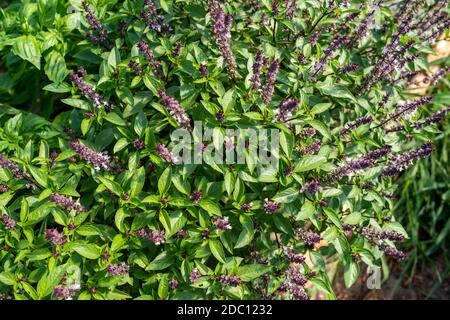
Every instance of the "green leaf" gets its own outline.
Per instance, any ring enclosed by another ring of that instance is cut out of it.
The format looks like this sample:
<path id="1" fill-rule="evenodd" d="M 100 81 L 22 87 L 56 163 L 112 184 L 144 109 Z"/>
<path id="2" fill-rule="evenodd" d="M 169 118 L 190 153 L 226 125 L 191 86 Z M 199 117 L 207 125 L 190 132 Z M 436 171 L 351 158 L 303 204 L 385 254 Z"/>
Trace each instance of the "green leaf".
<path id="1" fill-rule="evenodd" d="M 168 276 L 164 274 L 159 282 L 158 289 L 158 295 L 160 299 L 164 299 L 168 296 L 169 286 Z"/>
<path id="2" fill-rule="evenodd" d="M 43 87 L 43 90 L 56 93 L 66 93 L 71 91 L 71 87 L 66 83 L 52 83 Z"/>
<path id="3" fill-rule="evenodd" d="M 172 172 L 171 166 L 168 166 L 163 172 L 160 177 L 158 181 L 158 189 L 161 196 L 165 195 L 171 186 Z"/>
<path id="4" fill-rule="evenodd" d="M 97 259 L 99 258 L 101 253 L 99 248 L 95 245 L 86 243 L 77 242 L 73 242 L 70 247 L 73 250 L 82 256 L 89 259 Z"/>
<path id="5" fill-rule="evenodd" d="M 280 137 L 280 144 L 282 149 L 286 155 L 290 158 L 291 158 L 292 152 L 294 145 L 295 140 L 293 134 L 282 131 Z"/>
<path id="6" fill-rule="evenodd" d="M 119 208 L 116 213 L 115 216 L 115 224 L 118 229 L 122 232 L 125 232 L 124 219 L 129 216 L 129 215 L 124 208 Z"/>
<path id="7" fill-rule="evenodd" d="M 271 270 L 271 266 L 264 265 L 258 264 L 253 264 L 251 265 L 247 265 L 239 267 L 237 273 L 243 281 L 251 281 L 258 278 Z"/>
<path id="8" fill-rule="evenodd" d="M 295 168 L 295 172 L 303 172 L 313 170 L 318 168 L 324 164 L 325 164 L 327 160 L 326 157 L 319 155 L 306 155 L 299 161 Z"/>
<path id="9" fill-rule="evenodd" d="M 331 139 L 332 138 L 330 130 L 327 125 L 326 125 L 322 122 L 318 120 L 310 120 L 306 122 L 322 134 L 324 138 L 329 139 Z"/>
<path id="10" fill-rule="evenodd" d="M 316 209 L 314 205 L 311 201 L 307 200 L 305 200 L 304 204 L 303 204 L 299 213 L 297 214 L 296 219 L 297 220 L 305 220 L 311 217 L 316 211 Z"/>
<path id="11" fill-rule="evenodd" d="M 168 252 L 169 251 L 163 251 L 149 264 L 145 270 L 147 271 L 151 271 L 162 270 L 172 265 L 174 261 L 174 256 L 173 254 Z"/>
<path id="12" fill-rule="evenodd" d="M 323 209 L 325 213 L 330 219 L 333 223 L 334 224 L 339 228 L 341 228 L 342 227 L 341 222 L 338 216 L 332 209 L 324 207 Z"/>
<path id="13" fill-rule="evenodd" d="M 324 112 L 329 109 L 332 105 L 332 103 L 320 103 L 318 104 L 317 104 L 311 109 L 311 113 L 315 114 L 319 114 Z"/>
<path id="14" fill-rule="evenodd" d="M 41 54 L 38 42 L 34 36 L 28 35 L 17 37 L 12 48 L 12 52 L 23 59 L 28 61 L 33 64 L 36 68 L 40 70 L 40 66 Z"/>
<path id="15" fill-rule="evenodd" d="M 254 234 L 254 226 L 253 222 L 251 218 L 243 215 L 242 214 L 239 218 L 240 221 L 242 226 L 242 230 L 237 240 L 234 248 L 241 248 L 246 246 L 252 241 Z"/>
<path id="16" fill-rule="evenodd" d="M 349 263 L 344 263 L 344 282 L 346 287 L 349 288 L 355 283 L 359 275 L 360 269 L 358 264 L 352 259 L 351 259 L 347 262 Z"/>
<path id="17" fill-rule="evenodd" d="M 116 153 L 120 151 L 126 147 L 129 143 L 127 138 L 122 138 L 118 140 L 114 146 L 113 151 L 115 153 Z"/>
<path id="18" fill-rule="evenodd" d="M 212 215 L 220 216 L 222 215 L 221 212 L 219 205 L 211 200 L 206 199 L 202 199 L 199 203 L 200 207 L 205 210 Z"/>
<path id="19" fill-rule="evenodd" d="M 130 196 L 133 197 L 142 191 L 145 181 L 145 169 L 144 167 L 140 167 L 140 168 L 136 170 L 132 178 L 130 188 L 131 189 Z"/>
<path id="20" fill-rule="evenodd" d="M 29 166 L 29 168 L 30 172 L 38 184 L 43 187 L 46 188 L 48 187 L 48 181 L 47 183 L 48 175 L 45 173 L 44 173 L 39 169 L 35 167 L 31 166 Z"/>
<path id="21" fill-rule="evenodd" d="M 66 66 L 64 58 L 58 51 L 53 51 L 46 56 L 46 63 L 44 67 L 45 73 L 49 79 L 55 83 L 60 83 L 65 80 L 65 79 L 69 73 L 69 71 Z"/>
<path id="22" fill-rule="evenodd" d="M 231 196 L 232 192 L 234 188 L 235 182 L 235 178 L 232 172 L 227 170 L 224 176 L 224 184 L 228 195 Z"/>
<path id="23" fill-rule="evenodd" d="M 233 89 L 229 89 L 222 97 L 218 98 L 219 105 L 220 103 L 221 107 L 222 105 L 223 111 L 226 115 L 229 111 L 231 111 L 234 106 L 235 102 L 234 95 L 234 91 Z"/>
<path id="24" fill-rule="evenodd" d="M 11 272 L 1 272 L 0 275 L 0 282 L 1 282 L 6 285 L 10 286 L 14 285 L 16 281 L 15 279 L 15 275 Z"/>
<path id="25" fill-rule="evenodd" d="M 214 239 L 210 239 L 209 242 L 209 246 L 212 253 L 215 258 L 222 263 L 226 263 L 225 254 L 222 243 L 218 240 Z"/>
<path id="26" fill-rule="evenodd" d="M 290 187 L 290 188 L 283 190 L 282 191 L 277 193 L 272 199 L 273 200 L 280 203 L 288 203 L 292 202 L 297 199 L 297 198 L 299 194 L 299 189 L 295 187 Z"/>
<path id="27" fill-rule="evenodd" d="M 351 100 L 355 102 L 357 102 L 355 98 L 347 88 L 338 86 L 325 86 L 320 88 L 323 94 L 326 95 L 338 98 L 342 98 Z"/>
<path id="28" fill-rule="evenodd" d="M 37 249 L 28 254 L 27 257 L 29 261 L 37 261 L 46 259 L 52 255 L 51 251 L 46 248 L 40 248 L 42 249 Z"/>
<path id="29" fill-rule="evenodd" d="M 98 178 L 106 187 L 107 188 L 115 194 L 119 196 L 122 196 L 123 192 L 122 187 L 116 182 L 107 178 L 106 178 L 99 176 Z"/>
<path id="30" fill-rule="evenodd" d="M 108 121 L 119 126 L 125 126 L 127 125 L 126 121 L 123 120 L 118 114 L 114 112 L 110 112 L 105 115 L 104 118 Z"/>

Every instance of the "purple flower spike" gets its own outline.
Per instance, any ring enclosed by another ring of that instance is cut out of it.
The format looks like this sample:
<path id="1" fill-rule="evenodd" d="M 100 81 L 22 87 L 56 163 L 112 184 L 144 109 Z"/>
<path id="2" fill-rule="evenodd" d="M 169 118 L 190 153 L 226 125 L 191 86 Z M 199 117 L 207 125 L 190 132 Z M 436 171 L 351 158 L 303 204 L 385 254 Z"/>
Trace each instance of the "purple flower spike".
<path id="1" fill-rule="evenodd" d="M 158 89 L 158 93 L 160 97 L 162 103 L 166 108 L 169 112 L 170 114 L 181 127 L 189 130 L 191 129 L 190 120 L 189 116 L 188 116 L 184 110 L 180 105 L 177 100 L 172 97 L 167 95 L 164 91 L 165 90 Z"/>
<path id="2" fill-rule="evenodd" d="M 110 264 L 107 268 L 107 273 L 112 276 L 116 276 L 118 275 L 120 276 L 125 275 L 129 273 L 129 266 L 123 262 L 119 264 Z"/>
<path id="3" fill-rule="evenodd" d="M 226 217 L 216 217 L 213 223 L 216 227 L 216 232 L 218 232 L 220 230 L 231 230 L 232 228 L 232 227 L 229 221 L 229 217 L 225 216 Z"/>
<path id="4" fill-rule="evenodd" d="M 263 88 L 262 93 L 262 98 L 263 102 L 267 105 L 272 101 L 272 99 L 275 89 L 275 84 L 276 78 L 280 65 L 279 61 L 275 60 L 271 62 L 271 64 L 267 73 L 266 78 L 266 82 Z"/>
<path id="5" fill-rule="evenodd" d="M 156 149 L 156 151 L 163 160 L 165 162 L 169 163 L 174 164 L 178 163 L 179 159 L 170 152 L 167 148 L 167 147 L 162 144 L 157 144 Z"/>
<path id="6" fill-rule="evenodd" d="M 293 114 L 296 110 L 298 106 L 299 101 L 297 99 L 289 98 L 291 99 L 284 100 L 280 103 L 279 108 L 275 111 L 277 114 L 276 121 L 282 122 L 289 125 L 288 120 Z"/>
<path id="7" fill-rule="evenodd" d="M 383 176 L 395 176 L 407 168 L 414 162 L 412 161 L 427 157 L 431 155 L 433 151 L 433 146 L 431 142 L 427 142 L 418 148 L 411 151 L 400 154 L 393 157 L 389 160 L 387 165 L 384 169 L 382 173 Z"/>
<path id="8" fill-rule="evenodd" d="M 67 211 L 69 212 L 73 210 L 74 210 L 78 213 L 82 213 L 86 210 L 81 204 L 77 202 L 71 197 L 66 197 L 62 195 L 56 193 L 50 195 L 49 198 L 51 201 L 59 205 L 64 206 Z"/>
<path id="9" fill-rule="evenodd" d="M 195 203 L 198 203 L 203 197 L 203 193 L 199 190 L 195 190 L 189 197 L 189 199 Z"/>
<path id="10" fill-rule="evenodd" d="M 7 215 L 1 215 L 0 218 L 0 222 L 2 222 L 6 229 L 10 231 L 12 231 L 16 229 L 16 224 L 15 220 Z"/>
<path id="11" fill-rule="evenodd" d="M 252 69 L 253 74 L 250 80 L 251 83 L 253 84 L 252 89 L 255 93 L 259 88 L 261 84 L 260 76 L 262 68 L 263 68 L 266 63 L 266 59 L 263 54 L 262 50 L 258 49 L 256 54 L 255 61 L 253 64 Z"/>
<path id="12" fill-rule="evenodd" d="M 82 6 L 86 14 L 86 18 L 92 30 L 87 32 L 86 36 L 94 43 L 99 44 L 105 47 L 108 47 L 108 32 L 104 26 L 100 23 L 95 15 L 88 5 L 87 1 L 83 0 L 82 2 Z"/>
<path id="13" fill-rule="evenodd" d="M 50 241 L 56 246 L 60 246 L 64 245 L 67 241 L 66 237 L 65 236 L 61 231 L 61 233 L 55 228 L 51 229 L 46 229 L 45 231 L 45 235 L 46 239 Z"/>
<path id="14" fill-rule="evenodd" d="M 269 198 L 265 198 L 264 200 L 263 209 L 265 213 L 272 214 L 276 213 L 280 207 L 280 204 L 277 203 L 268 199 Z"/>
<path id="15" fill-rule="evenodd" d="M 192 283 L 199 279 L 201 276 L 201 274 L 199 270 L 197 269 L 199 268 L 193 268 L 190 275 L 189 279 L 191 282 Z"/>
<path id="16" fill-rule="evenodd" d="M 162 78 L 163 76 L 162 68 L 161 66 L 161 62 L 155 59 L 153 53 L 146 42 L 141 40 L 137 44 L 139 50 L 150 64 L 152 68 L 153 72 L 157 77 Z"/>
<path id="17" fill-rule="evenodd" d="M 69 145 L 78 155 L 81 159 L 86 161 L 90 163 L 94 166 L 94 169 L 98 171 L 102 169 L 109 170 L 107 171 L 112 171 L 113 167 L 110 161 L 110 158 L 107 152 L 96 152 L 78 142 L 70 141 Z"/>

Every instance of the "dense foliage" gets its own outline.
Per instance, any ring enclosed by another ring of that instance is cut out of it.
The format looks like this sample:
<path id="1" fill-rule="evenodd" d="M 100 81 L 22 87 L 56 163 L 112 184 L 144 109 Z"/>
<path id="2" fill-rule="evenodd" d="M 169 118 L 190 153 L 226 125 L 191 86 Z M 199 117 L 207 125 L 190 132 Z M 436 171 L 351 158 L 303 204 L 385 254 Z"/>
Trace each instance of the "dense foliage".
<path id="1" fill-rule="evenodd" d="M 244 299 L 308 299 L 317 289 L 331 299 L 335 297 L 325 262 L 338 258 L 343 268 L 345 284 L 350 287 L 359 276 L 361 264 L 382 268 L 387 275 L 386 256 L 402 260 L 408 255 L 395 246 L 409 236 L 395 216 L 395 178 L 417 160 L 430 156 L 438 127 L 449 113 L 448 98 L 414 97 L 405 89 L 420 71 L 429 70 L 428 56 L 435 41 L 448 27 L 447 1 L 310 1 L 89 0 L 21 0 L 0 9 L 0 101 L 6 104 L 0 108 L 0 292 L 4 298 L 23 299 L 182 299 L 221 298 Z M 213 140 L 194 152 L 200 155 L 209 145 L 234 149 L 238 142 L 226 136 L 226 129 L 277 129 L 280 134 L 280 157 L 277 169 L 257 163 L 231 164 L 215 163 L 181 164 L 171 150 L 174 143 L 169 136 L 178 128 L 193 130 L 195 120 L 214 129 Z M 426 81 L 434 86 L 448 69 L 438 67 L 427 73 Z M 442 58 L 431 62 L 440 67 Z"/>

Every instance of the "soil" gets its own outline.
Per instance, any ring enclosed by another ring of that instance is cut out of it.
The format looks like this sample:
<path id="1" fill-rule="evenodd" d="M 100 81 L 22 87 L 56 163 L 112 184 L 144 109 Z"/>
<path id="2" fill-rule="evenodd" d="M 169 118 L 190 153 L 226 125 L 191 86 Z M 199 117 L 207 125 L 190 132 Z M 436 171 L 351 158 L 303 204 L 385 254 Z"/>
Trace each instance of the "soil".
<path id="1" fill-rule="evenodd" d="M 383 282 L 378 290 L 374 289 L 368 289 L 366 284 L 368 276 L 366 269 L 361 270 L 361 276 L 357 282 L 348 290 L 344 284 L 342 270 L 337 274 L 335 282 L 335 292 L 338 300 L 418 300 L 425 299 L 450 300 L 450 276 L 447 276 L 443 281 L 440 287 L 429 296 L 429 294 L 446 268 L 445 260 L 441 258 L 436 260 L 438 270 L 427 266 L 417 270 L 413 276 L 405 275 L 402 280 L 397 286 L 397 281 L 401 275 L 403 265 L 395 262 L 390 263 L 390 275 L 387 281 Z"/>

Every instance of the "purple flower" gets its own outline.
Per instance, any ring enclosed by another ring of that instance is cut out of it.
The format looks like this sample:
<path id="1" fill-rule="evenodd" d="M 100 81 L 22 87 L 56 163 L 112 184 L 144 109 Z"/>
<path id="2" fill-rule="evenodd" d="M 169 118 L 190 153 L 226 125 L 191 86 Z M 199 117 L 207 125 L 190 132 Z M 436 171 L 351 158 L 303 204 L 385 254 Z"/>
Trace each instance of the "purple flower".
<path id="1" fill-rule="evenodd" d="M 263 209 L 265 213 L 272 214 L 276 213 L 280 207 L 280 204 L 277 203 L 268 199 L 269 198 L 265 198 L 264 200 Z"/>
<path id="2" fill-rule="evenodd" d="M 290 262 L 295 263 L 303 264 L 306 260 L 305 257 L 299 254 L 298 253 L 297 255 L 293 249 L 294 248 L 286 247 L 284 248 L 284 252 Z"/>
<path id="3" fill-rule="evenodd" d="M 343 74 L 347 74 L 346 73 L 355 71 L 359 70 L 360 65 L 353 63 L 351 63 L 339 69 L 339 72 Z"/>
<path id="4" fill-rule="evenodd" d="M 59 298 L 63 298 L 67 300 L 71 300 L 72 297 L 75 296 L 78 291 L 77 289 L 69 288 L 63 285 L 58 285 L 53 288 L 53 293 L 55 297 Z"/>
<path id="5" fill-rule="evenodd" d="M 86 18 L 92 30 L 87 32 L 86 36 L 94 43 L 99 44 L 103 46 L 108 47 L 108 33 L 105 27 L 100 23 L 95 15 L 92 11 L 87 3 L 87 1 L 83 0 L 82 3 L 83 8 L 86 14 Z"/>
<path id="6" fill-rule="evenodd" d="M 45 231 L 45 235 L 46 239 L 50 241 L 56 246 L 60 246 L 64 245 L 67 241 L 67 240 L 65 236 L 61 231 L 61 233 L 55 228 L 51 228 L 53 229 L 46 229 Z"/>
<path id="7" fill-rule="evenodd" d="M 177 100 L 176 101 L 173 97 L 166 95 L 166 94 L 163 90 L 159 89 L 158 88 L 158 93 L 160 97 L 162 103 L 166 108 L 169 112 L 170 114 L 181 127 L 190 130 L 191 128 L 190 123 L 190 119 L 189 117 L 184 110 L 180 105 Z"/>
<path id="8" fill-rule="evenodd" d="M 152 0 L 144 0 L 144 2 L 146 6 L 141 12 L 141 16 L 144 21 L 149 28 L 156 31 L 166 35 L 170 33 L 171 32 L 171 28 L 164 20 L 163 16 L 157 14 L 157 10 Z"/>
<path id="9" fill-rule="evenodd" d="M 0 183 L 0 192 L 8 192 L 12 190 L 7 186 L 3 184 Z"/>
<path id="10" fill-rule="evenodd" d="M 431 155 L 433 151 L 433 146 L 431 142 L 427 142 L 416 149 L 395 156 L 389 159 L 387 166 L 384 169 L 382 173 L 383 176 L 395 176 L 407 168 L 412 165 L 413 161 L 422 158 L 427 157 Z"/>
<path id="11" fill-rule="evenodd" d="M 180 54 L 182 49 L 184 48 L 184 44 L 181 42 L 177 42 L 175 47 L 172 53 L 173 58 L 178 58 Z"/>
<path id="12" fill-rule="evenodd" d="M 319 182 L 317 180 L 313 180 L 312 182 L 306 183 L 301 187 L 300 192 L 307 192 L 311 194 L 315 194 L 320 190 L 321 186 Z"/>
<path id="13" fill-rule="evenodd" d="M 208 77 L 209 73 L 208 68 L 206 64 L 201 64 L 199 68 L 199 71 L 203 78 L 204 77 Z"/>
<path id="14" fill-rule="evenodd" d="M 301 53 L 298 55 L 298 59 L 301 64 L 304 65 L 308 63 L 308 61 L 304 55 L 305 54 Z"/>
<path id="15" fill-rule="evenodd" d="M 265 104 L 268 105 L 272 100 L 273 95 L 275 90 L 274 87 L 276 79 L 276 78 L 280 65 L 279 61 L 275 60 L 274 59 L 269 67 L 266 77 L 266 82 L 262 90 L 262 99 Z"/>
<path id="16" fill-rule="evenodd" d="M 161 66 L 161 62 L 157 61 L 154 57 L 153 53 L 149 47 L 149 45 L 144 41 L 142 40 L 137 43 L 138 48 L 143 55 L 150 64 L 152 68 L 153 72 L 157 77 L 162 78 L 163 74 Z"/>
<path id="17" fill-rule="evenodd" d="M 140 229 L 135 232 L 135 234 L 137 237 L 145 239 L 155 244 L 156 245 L 160 245 L 164 243 L 165 241 L 165 231 L 163 230 L 160 231 L 156 230 L 151 230 L 147 228 L 143 228 L 145 229 Z"/>
<path id="18" fill-rule="evenodd" d="M 172 155 L 172 153 L 162 144 L 158 143 L 156 146 L 156 151 L 163 160 L 165 162 L 175 164 L 178 162 L 178 158 Z"/>
<path id="19" fill-rule="evenodd" d="M 186 230 L 182 229 L 177 232 L 177 237 L 181 239 L 182 239 L 186 238 L 188 234 Z"/>
<path id="20" fill-rule="evenodd" d="M 252 208 L 252 204 L 250 203 L 245 203 L 241 205 L 241 210 L 244 210 L 242 211 L 247 212 L 251 210 Z"/>
<path id="21" fill-rule="evenodd" d="M 341 132 L 342 137 L 343 136 L 347 135 L 348 131 L 350 130 L 354 130 L 358 127 L 362 125 L 371 123 L 373 121 L 373 117 L 369 115 L 368 116 L 364 116 L 355 120 L 354 122 L 345 123 L 344 128 Z"/>
<path id="22" fill-rule="evenodd" d="M 125 263 L 123 262 L 119 264 L 112 264 L 108 265 L 107 269 L 107 273 L 112 276 L 116 276 L 118 275 L 120 276 L 125 275 L 129 273 L 129 266 Z"/>
<path id="23" fill-rule="evenodd" d="M 26 176 L 21 170 L 18 164 L 10 160 L 1 154 L 0 155 L 0 167 L 7 169 L 9 169 L 15 178 L 19 179 L 23 179 L 27 177 Z"/>
<path id="24" fill-rule="evenodd" d="M 80 91 L 82 95 L 83 95 L 92 102 L 95 108 L 103 108 L 107 111 L 111 111 L 114 107 L 112 104 L 105 100 L 103 96 L 96 92 L 95 87 L 92 86 L 86 83 L 83 79 L 86 75 L 84 68 L 79 68 L 77 72 L 70 75 L 69 78 Z"/>
<path id="25" fill-rule="evenodd" d="M 235 80 L 237 76 L 237 68 L 235 58 L 232 51 L 230 41 L 231 43 L 231 28 L 233 19 L 230 14 L 225 14 L 217 0 L 208 0 L 209 9 L 213 23 L 213 32 L 215 36 L 216 42 L 218 46 L 222 56 L 224 59 L 228 74 L 231 80 Z"/>
<path id="26" fill-rule="evenodd" d="M 62 195 L 56 193 L 49 195 L 49 199 L 53 202 L 59 205 L 64 206 L 67 211 L 69 212 L 73 210 L 74 210 L 78 213 L 82 213 L 86 210 L 81 204 L 77 202 L 71 197 L 66 197 Z"/>
<path id="27" fill-rule="evenodd" d="M 390 117 L 390 119 L 396 119 L 401 116 L 413 113 L 416 110 L 421 106 L 426 104 L 430 102 L 433 98 L 432 96 L 425 96 L 427 97 L 422 97 L 418 98 L 413 101 L 404 103 L 403 105 L 398 106 L 394 116 Z"/>
<path id="28" fill-rule="evenodd" d="M 133 70 L 136 75 L 140 76 L 144 74 L 144 72 L 143 70 L 136 61 L 132 60 L 130 60 L 128 64 L 129 67 Z"/>
<path id="29" fill-rule="evenodd" d="M 285 2 L 286 14 L 285 12 L 286 19 L 291 20 L 295 17 L 297 9 L 297 7 L 296 0 L 288 0 Z"/>
<path id="30" fill-rule="evenodd" d="M 276 121 L 282 122 L 286 124 L 288 124 L 288 120 L 293 114 L 296 110 L 298 106 L 299 101 L 297 99 L 289 98 L 291 99 L 284 100 L 280 103 L 279 108 L 274 112 L 277 113 Z"/>
<path id="31" fill-rule="evenodd" d="M 169 287 L 173 290 L 178 288 L 179 286 L 179 282 L 175 279 L 171 279 L 171 281 L 169 283 Z"/>
<path id="32" fill-rule="evenodd" d="M 195 190 L 189 197 L 189 199 L 195 203 L 198 203 L 203 197 L 203 193 L 199 190 Z"/>
<path id="33" fill-rule="evenodd" d="M 415 127 L 416 129 L 420 129 L 426 126 L 433 124 L 442 122 L 447 114 L 450 113 L 450 107 L 446 107 L 446 108 L 440 110 L 434 113 L 427 117 L 424 121 L 420 122 L 416 122 Z"/>
<path id="34" fill-rule="evenodd" d="M 311 144 L 302 148 L 300 151 L 303 155 L 312 154 L 316 154 L 320 149 L 322 145 L 322 141 L 318 140 Z"/>
<path id="35" fill-rule="evenodd" d="M 223 285 L 231 285 L 235 286 L 240 285 L 242 281 L 238 275 L 221 275 L 216 279 Z"/>
<path id="36" fill-rule="evenodd" d="M 310 247 L 314 245 L 315 243 L 319 243 L 322 239 L 320 235 L 311 231 L 307 231 L 299 229 L 299 230 L 296 231 L 296 235 L 299 239 L 304 241 L 306 245 Z"/>
<path id="37" fill-rule="evenodd" d="M 225 120 L 225 116 L 223 112 L 224 111 L 218 111 L 215 115 L 217 121 L 221 123 L 223 123 Z"/>
<path id="38" fill-rule="evenodd" d="M 216 232 L 218 232 L 220 230 L 231 230 L 232 228 L 232 227 L 229 221 L 229 217 L 225 216 L 223 218 L 221 217 L 216 217 L 213 223 L 216 227 Z"/>
<path id="39" fill-rule="evenodd" d="M 402 251 L 394 247 L 384 246 L 386 245 L 381 245 L 380 248 L 385 254 L 390 256 L 398 260 L 405 260 L 406 258 L 406 254 Z"/>
<path id="40" fill-rule="evenodd" d="M 141 150 L 145 148 L 145 144 L 143 140 L 139 139 L 136 139 L 133 143 L 135 148 L 138 150 Z"/>
<path id="41" fill-rule="evenodd" d="M 0 215 L 0 220 L 3 224 L 7 230 L 12 231 L 16 229 L 16 224 L 15 220 L 7 215 L 3 214 L 5 215 Z"/>
<path id="42" fill-rule="evenodd" d="M 102 168 L 109 171 L 113 170 L 113 167 L 110 161 L 110 157 L 107 152 L 96 152 L 78 142 L 70 141 L 69 145 L 78 155 L 81 159 L 86 161 L 94 166 L 94 169 L 98 171 Z"/>
<path id="43" fill-rule="evenodd" d="M 315 81 L 317 76 L 322 72 L 323 72 L 328 61 L 340 47 L 348 43 L 349 41 L 349 37 L 347 36 L 339 36 L 335 38 L 331 40 L 331 42 L 327 49 L 324 50 L 323 55 L 319 60 L 315 62 L 312 68 L 311 73 L 311 81 Z"/>
<path id="44" fill-rule="evenodd" d="M 262 68 L 263 68 L 266 63 L 266 59 L 263 54 L 262 50 L 258 49 L 257 48 L 256 58 L 255 56 L 255 61 L 252 66 L 252 71 L 253 73 L 251 77 L 250 81 L 253 84 L 252 89 L 255 93 L 259 88 L 261 84 L 260 76 Z"/>
<path id="45" fill-rule="evenodd" d="M 287 177 L 291 176 L 294 170 L 294 167 L 292 166 L 288 166 L 284 171 L 284 175 Z"/>
<path id="46" fill-rule="evenodd" d="M 199 268 L 193 268 L 190 274 L 189 281 L 190 279 L 191 283 L 195 282 L 197 279 L 201 277 L 201 274 L 199 270 L 197 269 Z"/>

